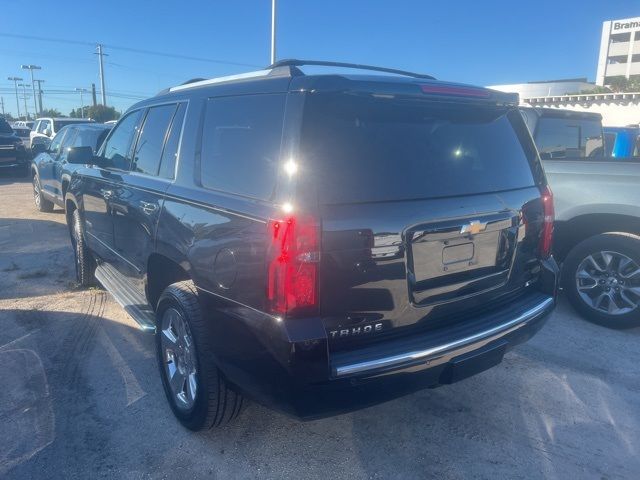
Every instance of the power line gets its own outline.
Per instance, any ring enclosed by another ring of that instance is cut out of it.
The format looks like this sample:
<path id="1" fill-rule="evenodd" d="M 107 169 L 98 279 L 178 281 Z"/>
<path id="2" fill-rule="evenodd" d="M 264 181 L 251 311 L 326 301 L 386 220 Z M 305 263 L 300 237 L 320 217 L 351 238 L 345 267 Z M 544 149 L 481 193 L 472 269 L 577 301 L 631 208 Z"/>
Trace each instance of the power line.
<path id="1" fill-rule="evenodd" d="M 141 54 L 195 61 L 220 64 L 239 66 L 255 68 L 260 68 L 263 66 L 259 65 L 216 59 L 161 52 L 150 50 L 106 44 L 101 44 L 103 48 L 107 48 Z M 0 32 L 0 36 L 14 38 L 40 41 L 64 43 L 71 44 L 96 47 L 97 42 L 91 42 L 38 36 L 17 34 L 4 33 Z"/>

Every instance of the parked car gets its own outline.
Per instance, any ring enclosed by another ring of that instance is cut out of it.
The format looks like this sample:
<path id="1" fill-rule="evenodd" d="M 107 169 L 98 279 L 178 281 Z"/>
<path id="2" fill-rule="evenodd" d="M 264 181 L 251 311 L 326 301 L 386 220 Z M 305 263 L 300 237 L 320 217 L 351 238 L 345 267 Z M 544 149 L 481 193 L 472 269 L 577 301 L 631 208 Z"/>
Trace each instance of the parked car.
<path id="1" fill-rule="evenodd" d="M 562 263 L 562 286 L 574 308 L 586 319 L 608 327 L 627 328 L 640 325 L 640 159 L 620 159 L 594 154 L 603 146 L 603 132 L 600 115 L 562 110 L 537 108 L 525 110 L 525 117 L 534 112 L 537 122 L 528 121 L 533 137 L 541 152 L 544 168 L 554 194 L 556 215 L 554 253 L 557 260 Z"/>
<path id="2" fill-rule="evenodd" d="M 31 145 L 42 142 L 45 140 L 50 140 L 64 127 L 71 124 L 88 123 L 93 123 L 93 121 L 89 119 L 75 118 L 66 118 L 68 117 L 58 118 L 44 117 L 36 119 L 35 123 L 30 134 Z"/>
<path id="3" fill-rule="evenodd" d="M 604 127 L 604 131 L 606 152 L 606 156 L 619 158 L 640 157 L 640 128 L 636 127 Z"/>
<path id="4" fill-rule="evenodd" d="M 30 144 L 31 146 L 30 137 L 31 129 L 25 126 L 17 125 L 13 124 L 12 128 L 15 134 L 19 137 L 22 142 L 25 149 L 28 153 L 30 150 Z"/>
<path id="5" fill-rule="evenodd" d="M 170 406 L 183 425 L 194 430 L 223 423 L 239 413 L 243 396 L 300 418 L 322 417 L 381 402 L 419 389 L 452 383 L 498 364 L 506 351 L 535 334 L 555 306 L 557 267 L 550 254 L 554 204 L 534 145 L 517 108 L 517 96 L 470 86 L 437 81 L 426 75 L 304 75 L 299 65 L 344 66 L 325 62 L 283 61 L 257 73 L 194 82 L 172 88 L 132 107 L 118 122 L 94 158 L 87 149 L 71 149 L 78 162 L 94 164 L 75 170 L 65 199 L 79 282 L 89 286 L 95 277 L 145 329 L 154 330 L 160 374 Z"/>
<path id="6" fill-rule="evenodd" d="M 34 146 L 34 150 L 37 155 L 33 160 L 31 167 L 31 174 L 35 205 L 38 210 L 44 212 L 51 212 L 55 205 L 64 208 L 64 198 L 72 173 L 78 166 L 68 161 L 69 150 L 75 147 L 85 147 L 90 148 L 92 153 L 97 151 L 111 129 L 111 126 L 100 124 L 73 124 L 62 127 L 50 143 L 39 143 Z"/>
<path id="7" fill-rule="evenodd" d="M 19 170 L 26 173 L 28 167 L 29 161 L 23 142 L 16 134 L 7 121 L 2 117 L 0 117 L 0 170 L 10 169 Z"/>

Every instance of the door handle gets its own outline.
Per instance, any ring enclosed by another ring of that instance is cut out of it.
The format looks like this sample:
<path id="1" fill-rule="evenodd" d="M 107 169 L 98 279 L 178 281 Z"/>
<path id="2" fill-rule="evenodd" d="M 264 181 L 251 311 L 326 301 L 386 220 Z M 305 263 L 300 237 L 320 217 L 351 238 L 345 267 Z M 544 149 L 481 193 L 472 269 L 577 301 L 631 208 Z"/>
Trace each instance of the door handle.
<path id="1" fill-rule="evenodd" d="M 100 191 L 102 195 L 105 200 L 108 200 L 113 197 L 113 191 L 111 190 L 101 189 Z"/>
<path id="2" fill-rule="evenodd" d="M 143 201 L 140 201 L 141 209 L 142 207 L 143 212 L 147 214 L 151 214 L 155 212 L 157 210 L 158 206 L 157 204 Z"/>

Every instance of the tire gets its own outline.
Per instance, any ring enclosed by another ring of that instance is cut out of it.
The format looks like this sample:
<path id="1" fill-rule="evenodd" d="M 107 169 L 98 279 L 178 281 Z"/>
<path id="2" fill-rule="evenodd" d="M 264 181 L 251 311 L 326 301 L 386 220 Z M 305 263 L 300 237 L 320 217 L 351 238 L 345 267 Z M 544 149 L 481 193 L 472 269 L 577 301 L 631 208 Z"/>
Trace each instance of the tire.
<path id="1" fill-rule="evenodd" d="M 611 328 L 622 329 L 640 326 L 640 236 L 624 233 L 606 233 L 591 237 L 581 242 L 570 251 L 565 260 L 562 271 L 562 283 L 567 296 L 574 308 L 586 319 L 594 323 Z"/>
<path id="2" fill-rule="evenodd" d="M 182 281 L 171 285 L 164 290 L 159 299 L 156 314 L 157 321 L 156 332 L 156 351 L 160 374 L 167 399 L 174 414 L 184 427 L 194 431 L 211 428 L 225 424 L 239 415 L 243 404 L 242 396 L 230 388 L 212 359 L 213 349 L 210 342 L 211 334 L 207 323 L 203 317 L 197 290 L 192 281 Z"/>
<path id="3" fill-rule="evenodd" d="M 77 282 L 83 287 L 90 287 L 95 285 L 95 275 L 96 263 L 90 251 L 86 245 L 80 217 L 80 213 L 77 209 L 73 211 L 71 229 L 71 239 L 74 252 Z"/>
<path id="4" fill-rule="evenodd" d="M 42 191 L 40 182 L 38 174 L 34 173 L 32 180 L 34 200 L 35 206 L 38 211 L 48 213 L 53 211 L 54 206 L 53 202 L 49 201 L 42 195 Z"/>

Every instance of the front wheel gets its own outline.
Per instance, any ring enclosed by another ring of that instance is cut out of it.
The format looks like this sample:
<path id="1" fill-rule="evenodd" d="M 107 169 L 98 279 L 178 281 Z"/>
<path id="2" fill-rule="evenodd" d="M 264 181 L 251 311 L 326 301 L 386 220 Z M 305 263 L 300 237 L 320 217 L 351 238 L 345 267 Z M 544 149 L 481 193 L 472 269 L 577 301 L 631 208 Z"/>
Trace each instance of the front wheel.
<path id="1" fill-rule="evenodd" d="M 572 249 L 565 260 L 563 267 L 563 287 L 572 305 L 589 321 L 612 328 L 630 328 L 640 325 L 640 236 L 623 233 L 605 233 L 588 238 Z"/>
<path id="2" fill-rule="evenodd" d="M 38 174 L 34 174 L 32 180 L 34 202 L 37 210 L 41 212 L 52 212 L 54 207 L 53 203 L 45 198 L 42 193 L 41 185 Z"/>
<path id="3" fill-rule="evenodd" d="M 236 417 L 241 411 L 243 400 L 240 394 L 231 389 L 212 360 L 211 332 L 202 314 L 197 290 L 192 281 L 183 281 L 169 285 L 160 296 L 156 313 L 156 350 L 160 373 L 165 393 L 173 413 L 186 428 L 195 431 L 224 424 Z"/>
<path id="4" fill-rule="evenodd" d="M 85 243 L 81 220 L 80 213 L 77 209 L 73 211 L 71 227 L 71 239 L 74 250 L 76 277 L 79 284 L 83 287 L 89 287 L 95 285 L 95 279 L 94 275 L 96 267 L 95 261 L 90 251 Z"/>

